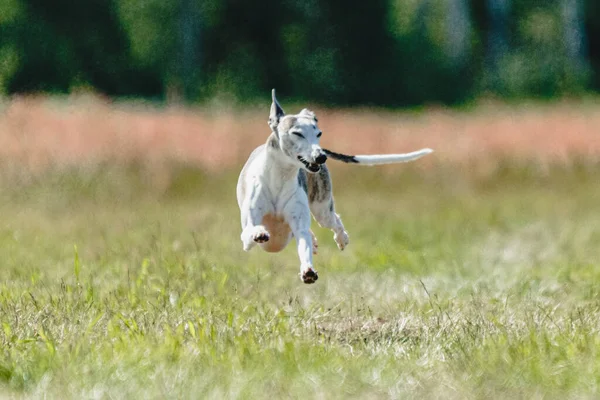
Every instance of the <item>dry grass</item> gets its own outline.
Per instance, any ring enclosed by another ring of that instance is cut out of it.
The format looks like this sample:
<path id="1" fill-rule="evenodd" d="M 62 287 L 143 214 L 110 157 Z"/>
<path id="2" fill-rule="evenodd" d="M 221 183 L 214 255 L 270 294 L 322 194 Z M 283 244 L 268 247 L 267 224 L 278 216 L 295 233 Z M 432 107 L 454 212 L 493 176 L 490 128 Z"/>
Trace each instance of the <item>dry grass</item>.
<path id="1" fill-rule="evenodd" d="M 266 104 L 241 111 L 213 107 L 199 108 L 168 107 L 162 108 L 147 105 L 115 104 L 99 98 L 86 96 L 64 99 L 37 97 L 18 97 L 4 102 L 0 116 L 0 156 L 7 164 L 31 171 L 42 171 L 51 166 L 65 166 L 107 162 L 126 163 L 137 162 L 154 166 L 177 162 L 212 170 L 216 168 L 239 167 L 252 148 L 264 141 L 268 133 L 266 123 L 268 108 Z M 392 112 L 366 109 L 336 110 L 315 108 L 325 135 L 322 142 L 325 147 L 349 153 L 403 152 L 426 146 L 436 149 L 436 155 L 419 163 L 423 166 L 439 163 L 450 163 L 463 166 L 477 164 L 479 173 L 484 174 L 495 168 L 499 160 L 508 158 L 542 163 L 567 162 L 574 159 L 595 163 L 600 155 L 600 104 L 596 101 L 585 102 L 570 102 L 548 105 L 510 106 L 488 103 L 469 111 L 457 111 L 438 108 L 415 112 Z"/>

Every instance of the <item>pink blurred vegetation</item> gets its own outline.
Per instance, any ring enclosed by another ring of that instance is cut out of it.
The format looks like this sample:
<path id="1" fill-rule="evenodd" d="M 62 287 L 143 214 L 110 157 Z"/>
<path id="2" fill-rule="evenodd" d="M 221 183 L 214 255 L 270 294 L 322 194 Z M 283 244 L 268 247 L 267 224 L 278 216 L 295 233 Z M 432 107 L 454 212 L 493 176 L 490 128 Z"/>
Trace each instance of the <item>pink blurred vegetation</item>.
<path id="1" fill-rule="evenodd" d="M 167 165 L 174 162 L 210 170 L 239 168 L 252 149 L 265 141 L 269 133 L 267 123 L 268 105 L 250 110 L 235 111 L 229 108 L 156 107 L 131 103 L 114 103 L 102 98 L 90 96 L 61 99 L 35 96 L 13 98 L 0 103 L 0 159 L 4 166 L 36 173 L 55 167 L 65 167 L 110 163 L 118 164 Z M 436 165 L 477 166 L 480 171 L 491 171 L 500 161 L 535 162 L 541 165 L 559 163 L 570 164 L 573 160 L 596 163 L 600 154 L 600 102 L 568 101 L 550 104 L 506 105 L 495 103 L 484 103 L 467 110 L 455 110 L 431 107 L 413 111 L 389 111 L 365 109 L 327 109 L 315 108 L 323 134 L 322 147 L 350 154 L 404 152 L 426 147 L 435 148 L 436 154 L 418 162 L 424 170 Z"/>

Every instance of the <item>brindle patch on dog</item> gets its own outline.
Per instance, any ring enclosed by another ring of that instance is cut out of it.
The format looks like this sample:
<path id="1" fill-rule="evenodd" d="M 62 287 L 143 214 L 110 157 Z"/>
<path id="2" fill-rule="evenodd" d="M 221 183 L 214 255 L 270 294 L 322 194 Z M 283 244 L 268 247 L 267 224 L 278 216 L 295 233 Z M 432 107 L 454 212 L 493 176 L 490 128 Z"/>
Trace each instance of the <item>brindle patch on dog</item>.
<path id="1" fill-rule="evenodd" d="M 312 174 L 308 174 L 308 188 L 309 200 L 311 203 L 318 202 L 322 202 L 327 200 L 331 195 L 331 190 L 332 190 L 330 177 L 329 172 L 325 164 L 322 164 L 319 172 Z"/>

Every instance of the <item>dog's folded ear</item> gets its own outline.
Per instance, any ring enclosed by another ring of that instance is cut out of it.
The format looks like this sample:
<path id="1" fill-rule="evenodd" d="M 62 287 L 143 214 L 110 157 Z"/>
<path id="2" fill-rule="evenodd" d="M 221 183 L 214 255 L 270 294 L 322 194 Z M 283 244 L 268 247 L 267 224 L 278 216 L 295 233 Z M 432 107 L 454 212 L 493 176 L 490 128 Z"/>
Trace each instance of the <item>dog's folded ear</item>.
<path id="1" fill-rule="evenodd" d="M 271 129 L 271 130 L 275 132 L 281 118 L 285 115 L 284 111 L 278 102 L 275 93 L 275 89 L 272 89 L 272 101 L 268 123 Z"/>
<path id="2" fill-rule="evenodd" d="M 306 116 L 306 117 L 314 119 L 316 123 L 318 121 L 316 116 L 314 112 L 308 109 L 305 108 L 301 110 L 299 114 L 300 115 Z"/>

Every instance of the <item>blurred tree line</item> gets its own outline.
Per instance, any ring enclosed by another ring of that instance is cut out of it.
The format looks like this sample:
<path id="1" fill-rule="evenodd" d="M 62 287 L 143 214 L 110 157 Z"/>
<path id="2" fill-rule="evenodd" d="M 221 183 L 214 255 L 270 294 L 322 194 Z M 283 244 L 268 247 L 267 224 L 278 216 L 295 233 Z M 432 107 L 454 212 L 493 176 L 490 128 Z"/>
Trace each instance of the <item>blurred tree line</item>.
<path id="1" fill-rule="evenodd" d="M 432 102 L 457 103 L 488 93 L 506 97 L 549 97 L 600 90 L 600 2 L 596 0 L 278 0 L 250 1 L 246 0 L 0 0 L 0 92 L 8 94 L 34 92 L 68 92 L 81 88 L 90 88 L 110 96 L 141 96 L 155 99 L 174 98 L 195 102 L 223 94 L 242 101 L 267 98 L 270 88 L 275 87 L 289 99 L 344 105 L 362 104 L 401 106 Z"/>

